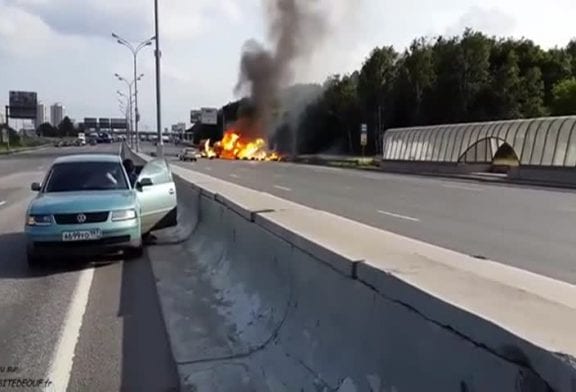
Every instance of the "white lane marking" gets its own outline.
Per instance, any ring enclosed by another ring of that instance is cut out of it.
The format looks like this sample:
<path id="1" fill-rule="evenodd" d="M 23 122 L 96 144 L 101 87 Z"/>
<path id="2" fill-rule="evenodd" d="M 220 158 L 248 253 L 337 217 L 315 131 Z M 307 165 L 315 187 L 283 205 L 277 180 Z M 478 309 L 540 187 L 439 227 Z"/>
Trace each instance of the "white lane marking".
<path id="1" fill-rule="evenodd" d="M 6 201 L 0 201 L 0 206 L 2 206 L 6 204 Z"/>
<path id="2" fill-rule="evenodd" d="M 446 188 L 464 190 L 480 192 L 484 191 L 485 190 L 477 187 L 462 185 L 446 184 L 441 185 Z"/>
<path id="3" fill-rule="evenodd" d="M 393 217 L 410 221 L 415 222 L 420 222 L 420 219 L 411 217 L 386 211 L 380 210 L 379 209 L 378 213 L 389 216 Z"/>
<path id="4" fill-rule="evenodd" d="M 234 174 L 230 174 L 230 177 L 235 178 L 240 178 L 238 175 Z"/>
<path id="5" fill-rule="evenodd" d="M 293 190 L 291 189 L 286 187 L 275 185 L 274 184 L 274 188 L 285 191 L 290 192 Z"/>
<path id="6" fill-rule="evenodd" d="M 73 364 L 75 349 L 80 333 L 84 314 L 88 303 L 89 295 L 94 273 L 94 268 L 89 268 L 82 271 L 80 275 L 72 297 L 72 301 L 66 315 L 64 322 L 54 354 L 51 360 L 48 374 L 46 378 L 52 382 L 53 391 L 66 391 L 67 389 Z"/>

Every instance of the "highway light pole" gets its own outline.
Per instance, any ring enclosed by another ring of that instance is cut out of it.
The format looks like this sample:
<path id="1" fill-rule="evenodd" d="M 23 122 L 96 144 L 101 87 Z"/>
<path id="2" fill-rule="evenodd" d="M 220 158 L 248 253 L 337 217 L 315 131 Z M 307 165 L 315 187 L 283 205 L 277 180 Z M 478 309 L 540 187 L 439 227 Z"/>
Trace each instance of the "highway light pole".
<path id="1" fill-rule="evenodd" d="M 120 112 L 122 113 L 126 122 L 126 142 L 130 143 L 129 135 L 128 130 L 129 132 L 128 125 L 130 120 L 129 115 L 130 117 L 129 103 L 125 102 L 121 97 L 125 97 L 125 95 L 119 91 L 118 90 L 119 95 L 118 99 L 119 107 Z"/>
<path id="2" fill-rule="evenodd" d="M 140 80 L 141 80 L 144 75 L 145 74 L 141 74 L 131 82 L 121 76 L 117 72 L 115 75 L 117 79 L 127 84 L 129 91 L 129 103 L 131 122 L 131 137 L 132 141 L 131 145 L 137 149 L 138 143 L 138 132 L 134 136 L 133 132 L 135 129 L 134 124 L 137 128 L 137 122 L 138 121 L 134 122 L 132 100 L 133 95 L 132 90 L 133 92 L 133 86 Z M 134 137 L 137 139 L 134 141 Z"/>
<path id="3" fill-rule="evenodd" d="M 133 74 L 135 82 L 134 85 L 134 91 L 135 95 L 134 102 L 134 108 L 136 147 L 136 151 L 139 151 L 139 125 L 140 116 L 138 106 L 138 85 L 137 81 L 139 80 L 137 77 L 137 56 L 140 50 L 148 46 L 152 45 L 152 41 L 156 38 L 154 37 L 142 42 L 138 45 L 136 47 L 134 46 L 126 40 L 114 33 L 112 33 L 112 37 L 116 39 L 118 43 L 122 45 L 127 47 L 131 52 L 133 56 Z"/>
<path id="4" fill-rule="evenodd" d="M 132 126 L 133 128 L 132 119 L 132 111 L 131 86 L 129 86 L 129 94 L 128 96 L 121 91 L 117 90 L 117 94 L 121 97 L 125 98 L 127 100 L 126 105 L 126 111 L 127 131 L 127 141 L 129 146 L 133 148 Z M 119 101 L 123 104 L 125 103 L 119 98 Z"/>
<path id="5" fill-rule="evenodd" d="M 160 82 L 161 70 L 161 65 L 160 60 L 161 56 L 160 45 L 159 22 L 159 13 L 158 0 L 154 0 L 155 22 L 155 40 L 156 78 L 156 93 L 157 127 L 158 138 L 157 149 L 157 155 L 160 159 L 164 156 L 163 145 L 162 132 L 161 109 L 161 86 Z"/>

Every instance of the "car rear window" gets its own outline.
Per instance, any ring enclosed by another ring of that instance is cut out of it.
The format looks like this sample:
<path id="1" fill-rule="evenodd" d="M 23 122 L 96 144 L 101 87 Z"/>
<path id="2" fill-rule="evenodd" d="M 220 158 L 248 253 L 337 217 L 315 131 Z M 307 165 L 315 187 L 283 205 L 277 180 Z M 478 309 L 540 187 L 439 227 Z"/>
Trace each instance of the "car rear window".
<path id="1" fill-rule="evenodd" d="M 53 165 L 48 177 L 43 191 L 48 193 L 57 192 L 92 191 L 118 190 L 129 189 L 123 169 L 120 163 L 112 162 L 72 162 Z"/>

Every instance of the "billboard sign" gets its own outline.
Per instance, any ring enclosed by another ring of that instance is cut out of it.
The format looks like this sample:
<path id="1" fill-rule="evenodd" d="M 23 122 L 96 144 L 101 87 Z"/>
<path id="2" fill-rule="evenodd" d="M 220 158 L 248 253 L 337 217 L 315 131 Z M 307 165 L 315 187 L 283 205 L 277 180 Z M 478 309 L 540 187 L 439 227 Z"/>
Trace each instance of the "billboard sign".
<path id="1" fill-rule="evenodd" d="M 102 129 L 109 129 L 111 128 L 110 119 L 108 118 L 99 118 L 99 128 Z"/>
<path id="2" fill-rule="evenodd" d="M 9 112 L 8 117 L 15 119 L 36 119 L 38 102 L 37 99 L 37 92 L 11 91 L 9 93 Z"/>
<path id="3" fill-rule="evenodd" d="M 190 115 L 190 122 L 193 124 L 197 123 L 201 121 L 202 111 L 200 110 L 191 110 Z"/>
<path id="4" fill-rule="evenodd" d="M 127 123 L 126 119 L 111 119 L 110 121 L 110 125 L 111 129 L 118 129 L 123 130 L 127 129 Z"/>
<path id="5" fill-rule="evenodd" d="M 96 118 L 84 118 L 84 127 L 88 129 L 96 129 L 98 126 L 98 122 Z"/>
<path id="6" fill-rule="evenodd" d="M 212 108 L 202 108 L 201 111 L 201 123 L 204 125 L 217 125 L 218 123 L 218 109 Z"/>

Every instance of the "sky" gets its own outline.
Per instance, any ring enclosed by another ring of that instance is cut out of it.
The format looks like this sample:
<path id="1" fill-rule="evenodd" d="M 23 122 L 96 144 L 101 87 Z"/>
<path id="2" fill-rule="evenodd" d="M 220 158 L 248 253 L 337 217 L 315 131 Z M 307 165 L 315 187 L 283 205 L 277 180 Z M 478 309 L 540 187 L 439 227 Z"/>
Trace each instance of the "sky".
<path id="1" fill-rule="evenodd" d="M 112 31 L 136 45 L 154 35 L 154 17 L 153 0 L 0 0 L 0 106 L 7 105 L 9 90 L 36 91 L 41 102 L 47 105 L 60 101 L 66 108 L 66 114 L 80 122 L 85 117 L 121 117 L 116 90 L 127 91 L 127 86 L 114 78 L 115 72 L 128 78 L 132 73 L 132 57 L 127 48 L 120 45 L 111 37 Z M 318 0 L 329 21 L 329 30 L 310 58 L 305 58 L 295 75 L 295 82 L 321 82 L 330 74 L 345 74 L 358 69 L 375 46 L 392 45 L 402 52 L 415 37 L 461 34 L 467 26 L 491 35 L 531 39 L 544 48 L 566 45 L 576 34 L 573 27 L 576 16 L 576 0 L 548 0 L 544 3 L 527 0 Z M 162 61 L 161 87 L 163 128 L 182 121 L 189 124 L 189 110 L 204 107 L 220 107 L 237 98 L 234 93 L 242 48 L 247 39 L 256 39 L 266 44 L 267 33 L 263 7 L 269 0 L 159 0 Z M 139 103 L 141 115 L 141 129 L 155 131 L 155 74 L 153 48 L 147 47 L 140 52 L 138 59 L 139 73 L 145 74 L 139 85 Z"/>

